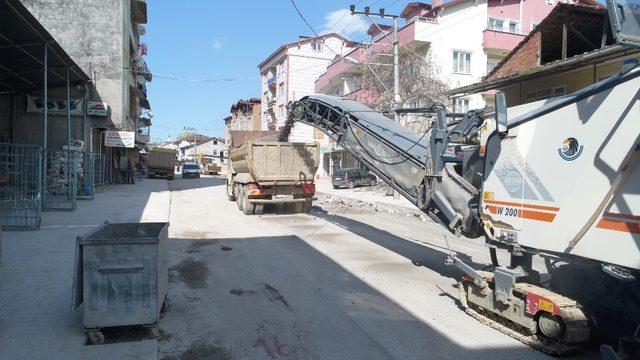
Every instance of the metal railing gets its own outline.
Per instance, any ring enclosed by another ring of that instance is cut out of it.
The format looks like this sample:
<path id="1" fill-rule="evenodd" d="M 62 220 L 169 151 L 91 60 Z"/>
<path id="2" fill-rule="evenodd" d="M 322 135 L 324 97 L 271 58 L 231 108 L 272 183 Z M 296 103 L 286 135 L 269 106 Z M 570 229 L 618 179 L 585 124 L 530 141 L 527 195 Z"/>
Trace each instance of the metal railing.
<path id="1" fill-rule="evenodd" d="M 81 165 L 79 159 L 83 159 L 83 152 L 63 149 L 45 149 L 43 160 L 47 162 L 47 172 L 45 175 L 45 184 L 44 193 L 43 210 L 63 210 L 72 211 L 76 209 L 77 189 L 77 181 L 78 169 Z"/>
<path id="2" fill-rule="evenodd" d="M 42 167 L 41 151 L 39 147 L 31 145 L 0 143 L 0 224 L 4 229 L 15 230 L 34 230 L 39 228 L 41 223 Z"/>

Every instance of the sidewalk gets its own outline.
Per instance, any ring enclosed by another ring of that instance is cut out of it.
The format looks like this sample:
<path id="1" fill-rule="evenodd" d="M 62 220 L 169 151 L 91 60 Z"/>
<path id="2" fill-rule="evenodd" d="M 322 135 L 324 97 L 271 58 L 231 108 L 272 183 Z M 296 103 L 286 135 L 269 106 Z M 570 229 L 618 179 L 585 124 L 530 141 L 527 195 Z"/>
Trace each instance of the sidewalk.
<path id="1" fill-rule="evenodd" d="M 352 200 L 358 200 L 364 202 L 368 202 L 379 203 L 399 207 L 406 208 L 412 211 L 417 211 L 417 208 L 409 201 L 397 193 L 393 196 L 386 196 L 383 192 L 374 191 L 380 189 L 376 187 L 359 187 L 352 189 L 344 188 L 334 189 L 331 184 L 331 179 L 321 179 L 316 181 L 316 191 L 321 194 L 330 195 Z"/>
<path id="2" fill-rule="evenodd" d="M 82 311 L 71 311 L 71 297 L 76 237 L 83 235 L 106 220 L 113 222 L 168 221 L 170 198 L 166 180 L 145 180 L 133 185 L 117 185 L 107 187 L 104 193 L 97 193 L 94 200 L 80 200 L 75 212 L 44 212 L 40 231 L 4 232 L 2 255 L 0 266 L 0 359 L 157 359 L 157 340 L 150 340 L 94 346 L 85 346 L 86 336 L 82 326 Z"/>

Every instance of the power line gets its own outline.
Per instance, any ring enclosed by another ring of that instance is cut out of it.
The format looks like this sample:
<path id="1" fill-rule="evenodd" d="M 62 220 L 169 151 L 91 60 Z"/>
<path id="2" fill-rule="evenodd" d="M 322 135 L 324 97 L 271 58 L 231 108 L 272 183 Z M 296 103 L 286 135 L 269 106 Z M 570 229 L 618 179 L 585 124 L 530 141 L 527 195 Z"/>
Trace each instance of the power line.
<path id="1" fill-rule="evenodd" d="M 347 11 L 332 25 L 330 29 L 327 30 L 327 33 L 330 33 L 340 21 L 346 17 L 349 13 L 348 11 Z M 353 4 L 356 5 L 357 5 L 363 1 L 365 0 L 358 0 L 358 1 Z M 342 29 L 342 31 L 346 29 L 346 27 Z"/>
<path id="2" fill-rule="evenodd" d="M 316 37 L 319 37 L 318 33 L 315 30 L 310 24 L 301 12 L 298 7 L 294 0 L 289 0 L 292 2 L 291 3 L 301 19 L 302 19 L 309 29 L 313 32 Z M 323 45 L 327 47 L 327 48 L 337 56 L 341 56 L 341 54 L 339 54 L 332 49 L 326 44 Z"/>
<path id="3" fill-rule="evenodd" d="M 212 78 L 200 78 L 188 76 L 179 76 L 172 74 L 156 74 L 149 72 L 142 72 L 136 69 L 131 68 L 127 67 L 113 67 L 108 65 L 102 64 L 98 64 L 97 67 L 101 67 L 106 68 L 113 70 L 129 70 L 139 75 L 150 74 L 153 78 L 157 78 L 177 81 L 190 82 L 212 83 L 223 82 L 229 82 L 249 80 L 254 80 L 254 77 L 234 77 Z M 106 73 L 98 71 L 95 67 L 94 69 L 104 75 Z"/>

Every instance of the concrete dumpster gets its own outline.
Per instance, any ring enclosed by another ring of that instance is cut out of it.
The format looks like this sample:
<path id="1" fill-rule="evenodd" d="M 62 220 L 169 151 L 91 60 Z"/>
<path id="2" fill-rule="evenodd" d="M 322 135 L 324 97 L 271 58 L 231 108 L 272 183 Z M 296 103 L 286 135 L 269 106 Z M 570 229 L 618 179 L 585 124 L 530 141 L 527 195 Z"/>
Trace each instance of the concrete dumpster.
<path id="1" fill-rule="evenodd" d="M 118 326 L 146 326 L 151 328 L 153 334 L 157 336 L 159 315 L 166 296 L 168 284 L 167 253 L 167 240 L 169 223 L 106 223 L 85 236 L 77 238 L 76 256 L 73 295 L 73 309 L 77 308 L 84 302 L 83 324 L 91 343 L 99 344 L 104 342 L 104 336 L 101 331 L 102 328 Z"/>

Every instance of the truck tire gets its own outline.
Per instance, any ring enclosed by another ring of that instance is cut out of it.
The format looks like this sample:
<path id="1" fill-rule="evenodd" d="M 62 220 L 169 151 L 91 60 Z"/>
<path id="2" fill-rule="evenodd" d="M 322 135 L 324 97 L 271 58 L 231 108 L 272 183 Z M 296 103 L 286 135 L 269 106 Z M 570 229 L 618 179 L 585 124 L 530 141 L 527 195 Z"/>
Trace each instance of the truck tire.
<path id="1" fill-rule="evenodd" d="M 333 189 L 337 189 L 340 187 L 337 185 L 333 185 Z"/>
<path id="2" fill-rule="evenodd" d="M 253 215 L 255 211 L 255 205 L 249 202 L 249 198 L 246 190 L 246 186 L 243 186 L 241 202 L 243 203 L 242 208 L 244 214 L 247 215 Z"/>
<path id="3" fill-rule="evenodd" d="M 243 190 L 243 186 L 238 184 L 236 186 L 236 200 L 237 206 L 240 211 L 243 211 L 243 202 L 242 200 L 244 195 Z"/>
<path id="4" fill-rule="evenodd" d="M 234 201 L 236 200 L 235 195 L 233 190 L 233 186 L 230 186 L 227 180 L 226 186 L 227 196 L 229 201 Z"/>
<path id="5" fill-rule="evenodd" d="M 302 213 L 309 213 L 312 209 L 313 204 L 313 200 L 311 199 L 309 199 L 302 203 Z"/>

